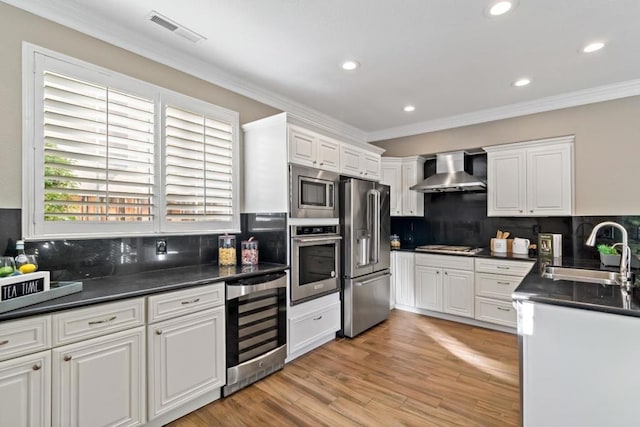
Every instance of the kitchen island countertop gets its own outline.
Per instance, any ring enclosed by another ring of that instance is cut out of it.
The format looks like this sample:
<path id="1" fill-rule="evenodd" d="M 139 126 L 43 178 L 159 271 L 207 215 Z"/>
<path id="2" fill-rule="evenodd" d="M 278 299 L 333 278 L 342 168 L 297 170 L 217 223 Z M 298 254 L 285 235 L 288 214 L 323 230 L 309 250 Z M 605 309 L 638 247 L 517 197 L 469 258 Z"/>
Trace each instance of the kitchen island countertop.
<path id="1" fill-rule="evenodd" d="M 223 281 L 239 279 L 252 276 L 279 272 L 288 269 L 288 265 L 271 263 L 261 263 L 254 266 L 236 266 L 224 267 L 210 264 L 190 266 L 144 272 L 140 273 L 83 280 L 83 290 L 80 292 L 10 311 L 0 314 L 0 321 L 19 318 L 62 310 L 134 297 L 143 296 L 155 293 L 176 290 Z"/>

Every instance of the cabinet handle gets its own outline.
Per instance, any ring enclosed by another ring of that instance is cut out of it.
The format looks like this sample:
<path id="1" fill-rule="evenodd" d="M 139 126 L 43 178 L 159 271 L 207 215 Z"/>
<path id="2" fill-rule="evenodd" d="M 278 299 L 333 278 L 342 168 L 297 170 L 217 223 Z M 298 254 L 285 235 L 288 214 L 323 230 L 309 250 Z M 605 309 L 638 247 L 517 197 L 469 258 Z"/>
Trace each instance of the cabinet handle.
<path id="1" fill-rule="evenodd" d="M 534 210 L 531 210 L 528 212 L 533 213 L 534 213 Z"/>
<path id="2" fill-rule="evenodd" d="M 313 163 L 314 164 L 316 164 L 318 162 L 314 160 Z"/>
<path id="3" fill-rule="evenodd" d="M 519 210 L 520 213 L 523 213 L 523 210 Z"/>
<path id="4" fill-rule="evenodd" d="M 497 269 L 509 270 L 510 268 L 511 267 L 503 266 L 496 266 Z"/>
<path id="5" fill-rule="evenodd" d="M 314 321 L 319 320 L 320 320 L 324 317 L 321 315 L 315 318 L 313 318 Z"/>
<path id="6" fill-rule="evenodd" d="M 5 345 L 9 343 L 9 340 L 4 340 L 0 342 L 0 345 Z"/>
<path id="7" fill-rule="evenodd" d="M 503 282 L 500 281 L 496 282 L 497 284 L 502 285 L 510 285 L 510 283 L 508 282 Z"/>
<path id="8" fill-rule="evenodd" d="M 511 309 L 500 307 L 496 307 L 497 309 L 501 311 L 510 312 L 511 310 Z"/>
<path id="9" fill-rule="evenodd" d="M 196 299 L 188 301 L 182 301 L 181 303 L 182 305 L 186 305 L 196 303 L 200 301 L 200 298 L 196 298 Z"/>
<path id="10" fill-rule="evenodd" d="M 161 329 L 157 329 L 156 331 L 156 335 L 161 335 L 163 334 L 163 330 Z"/>
<path id="11" fill-rule="evenodd" d="M 436 271 L 436 275 L 437 273 L 439 276 L 440 272 L 441 271 Z"/>
<path id="12" fill-rule="evenodd" d="M 319 165 L 322 166 L 325 164 L 322 162 L 320 162 Z"/>
<path id="13" fill-rule="evenodd" d="M 70 355 L 65 355 L 63 359 L 65 361 L 70 361 L 72 358 L 72 356 Z"/>
<path id="14" fill-rule="evenodd" d="M 91 325 L 107 323 L 112 321 L 116 319 L 117 317 L 118 316 L 113 316 L 110 318 L 97 321 L 89 321 L 88 324 Z"/>
<path id="15" fill-rule="evenodd" d="M 363 173 L 361 170 L 360 175 L 363 175 L 364 172 Z"/>
<path id="16" fill-rule="evenodd" d="M 448 275 L 448 272 L 444 272 L 445 275 Z"/>
<path id="17" fill-rule="evenodd" d="M 33 370 L 36 371 L 40 370 L 42 367 L 41 363 L 36 363 L 38 364 L 34 364 L 32 367 Z"/>

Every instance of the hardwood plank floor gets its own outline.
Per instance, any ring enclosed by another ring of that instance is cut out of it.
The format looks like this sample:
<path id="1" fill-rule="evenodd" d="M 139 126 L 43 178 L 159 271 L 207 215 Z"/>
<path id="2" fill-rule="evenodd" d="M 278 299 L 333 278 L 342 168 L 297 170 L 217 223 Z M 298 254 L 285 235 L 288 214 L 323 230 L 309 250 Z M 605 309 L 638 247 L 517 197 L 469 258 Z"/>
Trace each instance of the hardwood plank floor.
<path id="1" fill-rule="evenodd" d="M 517 336 L 401 311 L 393 310 L 389 320 L 353 339 L 337 339 L 286 365 L 284 369 L 228 397 L 212 403 L 170 424 L 170 427 L 252 426 L 518 426 L 520 414 Z"/>

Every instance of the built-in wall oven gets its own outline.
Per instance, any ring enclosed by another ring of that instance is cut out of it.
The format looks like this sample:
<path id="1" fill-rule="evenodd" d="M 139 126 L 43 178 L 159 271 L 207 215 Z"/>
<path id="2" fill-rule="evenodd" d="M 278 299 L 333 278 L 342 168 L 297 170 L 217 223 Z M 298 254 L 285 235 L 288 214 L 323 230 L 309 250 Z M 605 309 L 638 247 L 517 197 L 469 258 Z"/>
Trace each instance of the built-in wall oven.
<path id="1" fill-rule="evenodd" d="M 291 233 L 291 304 L 295 304 L 334 292 L 339 292 L 340 280 L 339 270 L 340 264 L 340 242 L 342 238 L 338 232 L 338 226 L 334 225 L 310 226 L 303 226 L 292 226 Z"/>
<path id="2" fill-rule="evenodd" d="M 282 368 L 287 355 L 286 338 L 286 290 L 287 284 L 286 273 L 280 272 L 226 282 L 226 349 L 227 383 L 223 390 L 223 395 L 227 396 L 268 375 Z"/>
<path id="3" fill-rule="evenodd" d="M 339 214 L 338 207 L 338 196 L 337 192 L 339 183 L 339 176 L 337 173 L 306 167 L 295 165 L 290 165 L 290 218 L 338 218 Z"/>

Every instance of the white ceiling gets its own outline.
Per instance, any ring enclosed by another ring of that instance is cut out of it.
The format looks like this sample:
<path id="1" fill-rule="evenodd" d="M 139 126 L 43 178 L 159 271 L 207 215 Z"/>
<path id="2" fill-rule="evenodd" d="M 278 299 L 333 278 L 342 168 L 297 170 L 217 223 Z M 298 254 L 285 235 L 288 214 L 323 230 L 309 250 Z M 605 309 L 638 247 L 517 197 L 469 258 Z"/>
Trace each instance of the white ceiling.
<path id="1" fill-rule="evenodd" d="M 350 131 L 352 136 L 371 141 L 619 97 L 640 94 L 640 0 L 519 0 L 516 9 L 504 16 L 488 18 L 485 13 L 489 0 L 153 0 L 4 0 L 10 3 L 216 83 L 264 102 Z M 152 9 L 207 38 L 194 44 L 147 20 Z M 589 55 L 578 52 L 581 47 L 594 39 L 607 42 L 605 49 Z M 355 72 L 343 72 L 338 65 L 344 60 L 354 58 L 362 64 Z M 522 75 L 532 78 L 532 85 L 517 89 L 510 84 Z M 416 105 L 416 111 L 408 114 L 401 110 L 406 103 Z"/>

